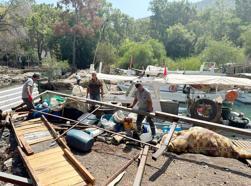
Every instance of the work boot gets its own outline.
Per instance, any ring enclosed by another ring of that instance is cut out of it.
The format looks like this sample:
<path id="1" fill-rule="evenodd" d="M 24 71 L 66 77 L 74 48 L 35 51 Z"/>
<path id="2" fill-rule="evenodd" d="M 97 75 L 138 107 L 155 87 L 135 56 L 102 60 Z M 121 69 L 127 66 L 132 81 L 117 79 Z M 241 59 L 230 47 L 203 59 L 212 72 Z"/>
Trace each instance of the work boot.
<path id="1" fill-rule="evenodd" d="M 152 138 L 153 138 L 151 142 L 151 143 L 155 145 L 157 145 L 161 139 L 160 136 L 156 135 L 152 136 Z"/>

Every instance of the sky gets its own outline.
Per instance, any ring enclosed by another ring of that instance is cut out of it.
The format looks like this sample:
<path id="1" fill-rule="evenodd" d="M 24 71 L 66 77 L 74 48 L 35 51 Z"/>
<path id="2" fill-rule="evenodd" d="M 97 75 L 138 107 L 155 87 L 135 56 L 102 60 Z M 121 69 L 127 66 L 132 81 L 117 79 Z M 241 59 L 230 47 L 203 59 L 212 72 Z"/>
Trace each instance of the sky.
<path id="1" fill-rule="evenodd" d="M 148 11 L 149 6 L 149 2 L 152 0 L 106 0 L 112 3 L 114 7 L 119 9 L 124 13 L 128 14 L 130 16 L 136 18 L 134 19 L 143 18 L 151 15 L 151 11 Z M 36 2 L 41 3 L 53 3 L 57 1 L 55 0 L 36 0 Z M 199 0 L 190 0 L 190 2 L 197 2 L 201 0 Z"/>

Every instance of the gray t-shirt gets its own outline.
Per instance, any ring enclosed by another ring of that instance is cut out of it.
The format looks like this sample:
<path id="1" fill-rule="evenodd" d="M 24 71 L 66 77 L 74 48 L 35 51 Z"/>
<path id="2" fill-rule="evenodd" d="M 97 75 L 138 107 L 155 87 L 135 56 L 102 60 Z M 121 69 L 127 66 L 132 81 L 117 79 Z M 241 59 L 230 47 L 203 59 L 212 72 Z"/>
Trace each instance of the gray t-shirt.
<path id="1" fill-rule="evenodd" d="M 33 91 L 34 82 L 32 78 L 28 78 L 26 82 L 24 83 L 22 91 L 22 98 L 28 98 L 28 86 L 32 87 L 31 88 L 31 91 Z"/>
<path id="2" fill-rule="evenodd" d="M 148 111 L 148 100 L 152 99 L 151 98 L 151 95 L 149 91 L 148 93 L 148 91 L 144 89 L 143 91 L 138 91 L 138 89 L 135 93 L 135 97 L 137 98 L 138 102 L 138 109 L 144 111 Z"/>

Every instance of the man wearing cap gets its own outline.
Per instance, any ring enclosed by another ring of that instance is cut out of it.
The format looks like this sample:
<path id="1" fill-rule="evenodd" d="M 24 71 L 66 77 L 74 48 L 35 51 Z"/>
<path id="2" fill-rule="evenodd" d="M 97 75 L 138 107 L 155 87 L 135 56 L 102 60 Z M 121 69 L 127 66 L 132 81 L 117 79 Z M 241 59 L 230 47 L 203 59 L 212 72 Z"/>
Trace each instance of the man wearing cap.
<path id="1" fill-rule="evenodd" d="M 22 91 L 22 97 L 23 103 L 20 105 L 14 108 L 12 108 L 12 110 L 16 110 L 21 107 L 25 105 L 27 106 L 28 110 L 34 109 L 34 104 L 33 106 L 32 99 L 33 101 L 32 95 L 34 84 L 34 82 L 38 80 L 39 79 L 39 75 L 37 74 L 35 74 L 31 77 L 33 78 L 28 78 L 26 82 L 24 83 Z"/>
<path id="2" fill-rule="evenodd" d="M 149 92 L 145 89 L 141 83 L 136 83 L 138 84 L 135 84 L 136 89 L 135 96 L 133 103 L 129 106 L 129 108 L 133 108 L 138 102 L 138 110 L 141 111 L 148 112 L 152 112 L 153 110 L 153 108 L 151 96 L 150 92 Z M 146 116 L 138 114 L 136 122 L 137 126 L 137 130 L 139 135 L 141 134 L 143 130 L 142 127 L 142 122 Z M 155 126 L 151 118 L 152 117 L 147 116 L 146 120 L 150 125 L 153 138 L 156 135 Z"/>

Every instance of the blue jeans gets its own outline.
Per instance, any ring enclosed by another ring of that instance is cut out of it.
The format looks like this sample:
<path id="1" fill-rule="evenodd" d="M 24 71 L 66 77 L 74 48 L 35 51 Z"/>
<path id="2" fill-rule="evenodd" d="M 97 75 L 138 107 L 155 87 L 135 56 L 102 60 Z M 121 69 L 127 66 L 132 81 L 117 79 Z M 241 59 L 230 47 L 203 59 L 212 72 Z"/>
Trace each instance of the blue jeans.
<path id="1" fill-rule="evenodd" d="M 95 95 L 90 94 L 90 99 L 94 100 L 99 101 L 101 100 L 100 95 L 101 94 L 93 94 Z"/>

